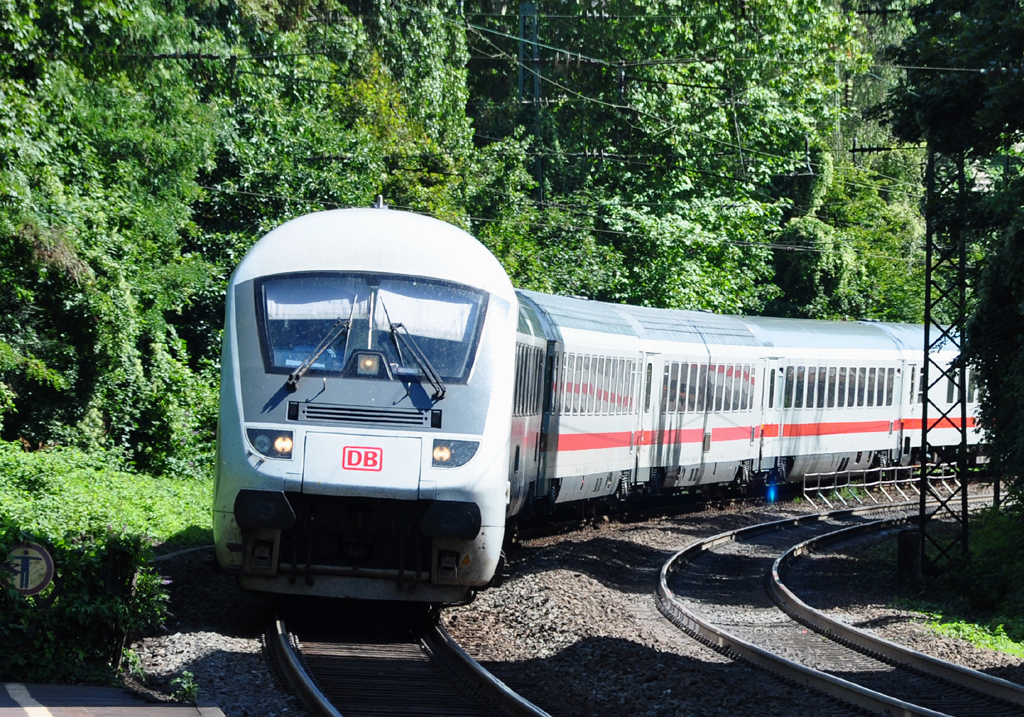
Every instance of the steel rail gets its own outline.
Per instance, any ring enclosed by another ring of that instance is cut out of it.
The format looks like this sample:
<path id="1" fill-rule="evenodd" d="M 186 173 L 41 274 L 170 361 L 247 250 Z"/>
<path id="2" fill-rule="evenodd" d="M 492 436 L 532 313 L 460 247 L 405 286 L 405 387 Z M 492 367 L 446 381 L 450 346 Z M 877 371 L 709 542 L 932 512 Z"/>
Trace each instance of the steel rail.
<path id="1" fill-rule="evenodd" d="M 466 653 L 439 623 L 435 623 L 427 629 L 423 639 L 428 641 L 430 649 L 438 653 L 450 666 L 454 667 L 468 684 L 483 695 L 500 710 L 512 717 L 550 717 L 550 715 L 513 691 Z M 270 634 L 269 642 L 283 672 L 304 705 L 315 717 L 342 717 L 341 713 L 323 693 L 303 663 L 282 620 L 275 618 Z"/>
<path id="2" fill-rule="evenodd" d="M 343 717 L 340 713 L 322 693 L 301 662 L 291 642 L 283 621 L 275 617 L 270 634 L 270 642 L 273 651 L 287 679 L 306 708 L 316 717 Z"/>
<path id="3" fill-rule="evenodd" d="M 895 717 L 949 717 L 943 713 L 915 705 L 866 688 L 849 681 L 803 665 L 766 650 L 710 623 L 697 614 L 687 609 L 668 587 L 668 576 L 682 564 L 691 562 L 702 554 L 719 545 L 751 538 L 790 527 L 798 527 L 829 519 L 888 512 L 904 508 L 916 508 L 916 503 L 904 503 L 848 509 L 770 522 L 718 534 L 677 552 L 664 563 L 660 571 L 658 587 L 658 607 L 668 619 L 699 641 L 716 650 L 731 657 L 743 659 L 781 675 L 799 684 L 808 686 L 862 708 Z M 911 517 L 909 513 L 898 519 Z"/>
<path id="4" fill-rule="evenodd" d="M 889 519 L 845 528 L 809 539 L 791 548 L 777 558 L 769 575 L 768 590 L 775 603 L 792 618 L 830 639 L 878 658 L 906 665 L 963 687 L 1019 705 L 1024 705 L 1024 688 L 1020 685 L 924 654 L 886 640 L 830 617 L 808 605 L 787 588 L 780 578 L 780 571 L 800 556 L 818 547 L 905 524 L 915 516 L 902 519 Z"/>
<path id="5" fill-rule="evenodd" d="M 433 636 L 436 642 L 444 647 L 449 657 L 457 664 L 471 684 L 485 694 L 512 717 L 550 717 L 550 715 L 509 688 L 499 679 L 483 667 L 460 647 L 440 623 L 433 625 Z"/>

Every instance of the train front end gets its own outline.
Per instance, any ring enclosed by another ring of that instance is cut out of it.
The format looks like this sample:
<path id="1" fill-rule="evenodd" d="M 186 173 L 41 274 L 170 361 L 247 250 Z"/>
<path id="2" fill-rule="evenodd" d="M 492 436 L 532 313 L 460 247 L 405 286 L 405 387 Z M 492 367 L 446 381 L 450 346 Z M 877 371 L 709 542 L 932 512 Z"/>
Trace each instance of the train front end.
<path id="1" fill-rule="evenodd" d="M 471 236 L 441 221 L 386 209 L 324 211 L 290 221 L 258 241 L 237 268 L 229 284 L 222 363 L 221 407 L 214 506 L 214 530 L 218 563 L 248 589 L 280 593 L 448 604 L 464 601 L 491 580 L 500 557 L 508 492 L 508 462 L 517 300 L 505 272 L 491 254 Z"/>

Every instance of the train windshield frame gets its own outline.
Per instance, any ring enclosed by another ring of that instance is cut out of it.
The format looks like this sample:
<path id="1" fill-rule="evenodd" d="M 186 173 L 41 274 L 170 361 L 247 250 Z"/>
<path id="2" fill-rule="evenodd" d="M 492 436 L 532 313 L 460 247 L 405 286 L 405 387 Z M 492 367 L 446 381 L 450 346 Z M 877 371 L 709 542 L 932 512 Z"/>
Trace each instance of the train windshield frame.
<path id="1" fill-rule="evenodd" d="M 311 365 L 306 375 L 400 380 L 424 380 L 423 372 L 391 327 L 401 324 L 444 382 L 459 384 L 467 381 L 474 364 L 489 303 L 490 293 L 461 284 L 418 276 L 362 272 L 301 272 L 261 277 L 255 281 L 254 292 L 259 339 L 266 373 L 292 374 L 341 320 L 349 325 Z M 357 355 L 383 357 L 381 372 L 369 375 L 355 366 Z"/>

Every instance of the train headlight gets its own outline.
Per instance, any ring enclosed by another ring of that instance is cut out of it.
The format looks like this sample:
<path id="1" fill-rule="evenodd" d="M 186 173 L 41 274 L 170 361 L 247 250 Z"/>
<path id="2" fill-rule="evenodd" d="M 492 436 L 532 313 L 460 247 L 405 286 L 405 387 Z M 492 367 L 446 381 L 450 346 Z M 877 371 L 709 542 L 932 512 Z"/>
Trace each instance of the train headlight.
<path id="1" fill-rule="evenodd" d="M 245 430 L 249 441 L 257 453 L 268 458 L 291 459 L 293 446 L 293 432 L 285 430 L 271 430 L 250 428 Z"/>
<path id="2" fill-rule="evenodd" d="M 357 375 L 370 376 L 379 376 L 380 358 L 377 354 L 359 354 L 357 361 Z"/>
<path id="3" fill-rule="evenodd" d="M 436 438 L 433 442 L 432 461 L 432 467 L 450 468 L 459 467 L 465 464 L 474 457 L 479 447 L 479 441 L 468 441 Z"/>

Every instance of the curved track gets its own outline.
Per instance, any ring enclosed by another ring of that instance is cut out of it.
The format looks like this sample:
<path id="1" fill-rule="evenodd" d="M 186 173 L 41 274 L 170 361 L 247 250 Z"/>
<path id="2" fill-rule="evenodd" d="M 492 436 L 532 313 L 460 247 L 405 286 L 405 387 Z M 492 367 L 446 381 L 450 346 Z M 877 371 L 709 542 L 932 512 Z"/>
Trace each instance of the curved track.
<path id="1" fill-rule="evenodd" d="M 675 555 L 662 568 L 659 592 L 661 610 L 676 624 L 719 651 L 754 662 L 801 683 L 813 686 L 848 702 L 881 714 L 933 717 L 940 715 L 1024 715 L 1024 688 L 915 653 L 833 621 L 808 607 L 783 586 L 778 573 L 786 563 L 821 539 L 842 540 L 855 533 L 881 529 L 900 523 L 915 512 L 912 506 L 890 506 L 836 512 L 783 521 L 725 533 L 696 544 Z"/>
<path id="2" fill-rule="evenodd" d="M 347 625 L 315 626 L 306 618 L 295 618 L 288 627 L 277 618 L 267 636 L 279 665 L 300 698 L 312 713 L 320 717 L 546 717 L 546 713 L 520 697 L 469 657 L 436 621 L 423 618 L 410 620 L 396 610 L 395 616 L 374 615 L 368 623 L 348 620 Z"/>

